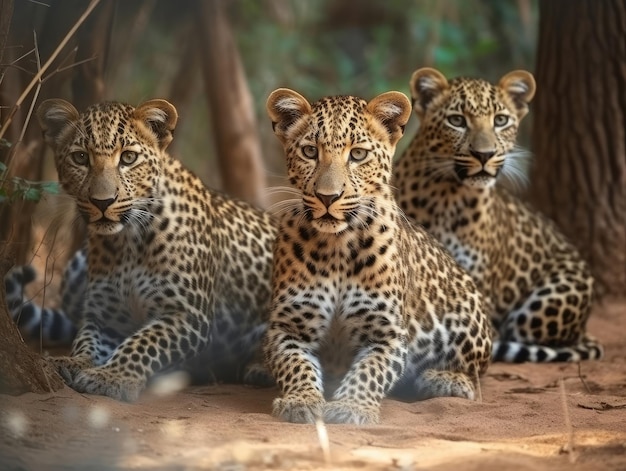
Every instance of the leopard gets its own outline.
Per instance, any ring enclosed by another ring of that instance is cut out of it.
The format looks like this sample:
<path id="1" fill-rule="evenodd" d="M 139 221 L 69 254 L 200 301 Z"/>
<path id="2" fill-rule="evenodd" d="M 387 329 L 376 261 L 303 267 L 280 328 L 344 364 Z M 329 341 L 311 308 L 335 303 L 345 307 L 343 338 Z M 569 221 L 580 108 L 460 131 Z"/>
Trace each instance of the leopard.
<path id="1" fill-rule="evenodd" d="M 524 201 L 511 182 L 520 184 L 524 160 L 530 154 L 517 144 L 518 130 L 536 90 L 536 83 L 532 74 L 525 70 L 515 70 L 503 75 L 496 84 L 480 78 L 459 77 L 448 80 L 440 71 L 427 67 L 414 70 L 409 83 L 414 110 L 419 122 L 415 136 L 395 163 L 393 180 L 399 206 L 410 219 L 419 224 L 441 241 L 462 267 L 468 271 L 486 298 L 494 331 L 493 361 L 516 362 L 561 362 L 600 359 L 603 355 L 603 346 L 585 330 L 594 299 L 594 281 L 587 263 L 554 222 Z"/>
<path id="2" fill-rule="evenodd" d="M 178 118 L 176 107 L 164 99 L 148 100 L 135 107 L 122 102 L 108 101 L 92 105 L 80 114 L 71 103 L 61 99 L 48 99 L 39 106 L 36 113 L 46 144 L 52 149 L 60 186 L 75 202 L 78 212 L 86 224 L 84 271 L 87 275 L 83 298 L 80 304 L 80 325 L 69 355 L 50 357 L 66 384 L 78 392 L 108 396 L 121 401 L 135 402 L 155 377 L 180 368 L 201 379 L 227 381 L 246 381 L 246 367 L 261 355 L 261 341 L 266 328 L 271 291 L 270 280 L 276 225 L 268 213 L 248 203 L 206 187 L 197 176 L 167 152 Z"/>
<path id="3" fill-rule="evenodd" d="M 406 219 L 396 205 L 390 183 L 393 154 L 412 110 L 408 97 L 397 90 L 383 93 L 368 101 L 355 96 L 327 96 L 312 103 L 294 90 L 280 87 L 269 95 L 266 106 L 275 133 L 284 150 L 288 178 L 295 196 L 280 215 L 275 245 L 269 323 L 264 342 L 265 361 L 281 393 L 272 404 L 272 415 L 281 420 L 297 423 L 336 423 L 362 425 L 379 423 L 381 401 L 391 393 L 412 401 L 447 396 L 476 400 L 480 376 L 487 370 L 492 349 L 491 334 L 482 296 L 473 281 L 435 238 Z"/>

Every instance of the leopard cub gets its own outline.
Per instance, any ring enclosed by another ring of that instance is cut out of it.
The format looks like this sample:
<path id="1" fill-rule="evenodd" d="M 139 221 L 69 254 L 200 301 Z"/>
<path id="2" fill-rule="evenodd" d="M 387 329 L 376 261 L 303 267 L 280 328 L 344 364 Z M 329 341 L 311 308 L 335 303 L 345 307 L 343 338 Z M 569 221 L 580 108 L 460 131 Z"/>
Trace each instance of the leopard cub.
<path id="1" fill-rule="evenodd" d="M 464 272 L 433 237 L 407 221 L 396 206 L 390 183 L 393 152 L 412 110 L 407 97 L 399 92 L 386 92 L 368 102 L 353 96 L 326 97 L 312 104 L 294 90 L 278 89 L 268 97 L 267 107 L 275 133 L 284 147 L 289 179 L 301 197 L 282 216 L 274 249 L 270 322 L 264 345 L 266 361 L 283 395 L 274 401 L 273 415 L 288 421 L 310 423 L 320 419 L 330 423 L 377 424 L 381 400 L 392 390 L 417 400 L 444 395 L 475 399 L 478 376 L 486 370 L 491 352 L 490 330 L 482 298 L 470 276 Z M 338 386 L 333 390 L 327 386 L 336 379 Z"/>
<path id="2" fill-rule="evenodd" d="M 150 100 L 136 107 L 117 102 L 96 103 L 80 114 L 73 105 L 63 100 L 53 99 L 41 103 L 37 115 L 47 144 L 52 148 L 59 180 L 65 191 L 74 201 L 87 226 L 86 250 L 76 260 L 77 266 L 68 272 L 84 273 L 81 283 L 67 285 L 76 293 L 75 302 L 64 306 L 78 313 L 80 327 L 73 343 L 71 355 L 51 358 L 67 384 L 79 392 L 104 395 L 126 401 L 135 401 L 155 375 L 176 368 L 183 368 L 201 379 L 213 377 L 222 380 L 245 380 L 248 366 L 254 359 L 263 335 L 270 296 L 269 278 L 275 226 L 269 215 L 247 204 L 209 189 L 166 150 L 172 139 L 178 115 L 174 106 L 164 100 Z"/>
<path id="3" fill-rule="evenodd" d="M 516 145 L 518 126 L 527 113 L 536 88 L 535 80 L 529 72 L 521 70 L 509 72 L 494 85 L 482 79 L 459 77 L 449 80 L 436 69 L 422 68 L 413 73 L 410 84 L 415 112 L 420 122 L 416 135 L 396 164 L 394 179 L 398 203 L 408 217 L 425 228 L 444 244 L 460 265 L 468 271 L 484 295 L 495 333 L 493 361 L 526 362 L 576 361 L 602 358 L 603 346 L 585 330 L 594 299 L 594 281 L 586 262 L 553 222 L 500 185 L 502 177 L 515 176 L 520 149 Z"/>

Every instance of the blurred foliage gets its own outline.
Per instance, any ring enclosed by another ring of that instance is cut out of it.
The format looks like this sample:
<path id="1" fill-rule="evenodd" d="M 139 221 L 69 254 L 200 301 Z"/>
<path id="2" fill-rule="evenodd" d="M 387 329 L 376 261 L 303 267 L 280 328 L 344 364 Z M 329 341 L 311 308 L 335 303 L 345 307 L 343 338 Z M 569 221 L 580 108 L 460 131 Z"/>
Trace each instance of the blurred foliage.
<path id="1" fill-rule="evenodd" d="M 415 69 L 425 66 L 434 66 L 448 76 L 475 75 L 494 80 L 513 68 L 533 68 L 536 7 L 535 2 L 511 0 L 392 0 L 384 2 L 361 0 L 239 0 L 232 3 L 231 16 L 250 79 L 250 85 L 256 96 L 263 96 L 277 86 L 284 85 L 300 90 L 308 96 L 317 97 L 328 94 L 349 93 L 371 96 L 393 88 L 407 91 L 408 79 Z M 530 24 L 524 24 L 520 12 L 521 5 L 528 5 L 532 17 Z"/>
<path id="2" fill-rule="evenodd" d="M 59 194 L 59 183 L 55 181 L 48 181 L 36 182 L 14 176 L 9 178 L 7 166 L 0 161 L 0 205 L 5 204 L 10 204 L 22 201 L 38 202 L 46 194 Z"/>
<path id="3" fill-rule="evenodd" d="M 226 5 L 233 32 L 238 43 L 252 94 L 268 171 L 272 174 L 283 174 L 283 162 L 265 113 L 265 99 L 272 90 L 281 86 L 294 88 L 311 100 L 330 94 L 353 94 L 368 98 L 392 88 L 408 93 L 408 82 L 413 70 L 425 66 L 436 67 L 448 76 L 471 75 L 493 80 L 515 68 L 533 69 L 538 0 L 222 0 Z M 200 39 L 194 32 L 194 1 L 145 0 L 133 2 L 118 1 L 106 75 L 106 98 L 137 104 L 154 97 L 170 98 L 174 79 L 181 80 L 179 67 L 186 48 Z M 214 156 L 214 152 L 199 60 L 182 77 L 191 91 L 188 103 L 176 102 L 180 117 L 172 151 L 179 156 L 211 186 L 220 187 Z M 149 13 L 144 24 L 138 21 L 136 13 L 143 8 Z M 415 125 L 412 120 L 406 134 L 411 135 Z M 401 141 L 400 148 L 408 142 L 406 138 Z"/>

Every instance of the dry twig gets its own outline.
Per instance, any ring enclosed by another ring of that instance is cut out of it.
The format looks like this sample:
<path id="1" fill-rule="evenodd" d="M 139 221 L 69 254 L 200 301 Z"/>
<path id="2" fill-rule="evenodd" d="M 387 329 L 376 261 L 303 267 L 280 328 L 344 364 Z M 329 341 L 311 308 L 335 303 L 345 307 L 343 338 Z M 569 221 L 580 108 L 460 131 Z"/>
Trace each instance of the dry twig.
<path id="1" fill-rule="evenodd" d="M 92 0 L 85 11 L 62 40 L 43 66 L 41 66 L 36 74 L 17 100 L 1 129 L 0 130 L 0 139 L 4 136 L 11 122 L 13 117 L 33 88 L 42 81 L 42 77 L 60 53 L 70 39 L 98 4 L 101 0 Z"/>
<path id="2" fill-rule="evenodd" d="M 564 452 L 568 454 L 570 463 L 574 463 L 576 459 L 574 447 L 574 433 L 570 418 L 564 381 L 561 378 L 560 383 L 560 388 L 564 419 L 567 436 L 567 444 L 563 448 Z"/>

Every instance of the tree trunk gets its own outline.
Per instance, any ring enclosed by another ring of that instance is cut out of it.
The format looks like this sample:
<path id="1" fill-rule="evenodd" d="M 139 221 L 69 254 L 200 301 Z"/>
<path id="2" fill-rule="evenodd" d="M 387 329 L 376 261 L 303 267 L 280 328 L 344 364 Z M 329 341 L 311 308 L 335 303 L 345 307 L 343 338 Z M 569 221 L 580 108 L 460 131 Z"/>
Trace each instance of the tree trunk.
<path id="1" fill-rule="evenodd" d="M 178 68 L 171 83 L 168 99 L 175 105 L 182 124 L 185 116 L 189 116 L 190 105 L 194 101 L 197 90 L 196 86 L 199 74 L 200 58 L 199 44 L 197 40 L 197 32 L 193 27 L 193 18 L 189 18 L 187 31 L 183 37 L 184 44 L 179 61 Z M 175 138 L 168 148 L 170 154 L 175 155 L 180 142 Z"/>
<path id="2" fill-rule="evenodd" d="M 6 65 L 4 61 L 4 51 L 7 44 L 7 39 L 9 34 L 11 21 L 13 14 L 14 5 L 13 4 L 13 0 L 0 0 L 0 83 L 1 83 Z M 3 123 L 2 115 L 2 111 L 0 108 L 0 123 Z"/>
<path id="3" fill-rule="evenodd" d="M 536 77 L 538 88 L 533 110 L 534 122 L 533 139 L 535 157 L 531 177 L 532 184 L 530 198 L 536 206 L 555 221 L 577 246 L 591 265 L 600 296 L 624 296 L 626 292 L 626 95 L 626 45 L 623 27 L 626 23 L 626 3 L 622 0 L 551 0 L 539 2 L 540 16 Z"/>
<path id="4" fill-rule="evenodd" d="M 7 310 L 5 295 L 4 283 L 0 289 L 0 393 L 7 394 L 19 394 L 27 392 L 44 393 L 59 390 L 64 386 L 63 381 L 50 363 L 27 346 L 22 340 L 16 325 L 12 320 Z M 3 279 L 11 265 L 5 253 L 0 253 L 0 279 Z"/>
<path id="5" fill-rule="evenodd" d="M 107 68 L 115 8 L 118 3 L 107 1 L 99 4 L 90 16 L 77 32 L 76 42 L 78 46 L 75 61 L 79 64 L 75 69 L 75 73 L 72 79 L 72 87 L 73 103 L 76 108 L 81 111 L 92 104 L 103 101 L 105 97 L 105 72 Z M 85 5 L 81 10 L 85 9 L 89 2 L 85 1 Z"/>
<path id="6" fill-rule="evenodd" d="M 259 206 L 264 206 L 266 182 L 263 166 L 262 154 L 252 97 L 248 87 L 238 50 L 227 19 L 223 10 L 223 0 L 200 0 L 195 3 L 197 10 L 197 28 L 202 46 L 202 62 L 205 86 L 213 125 L 223 190 L 229 194 L 246 200 Z"/>

